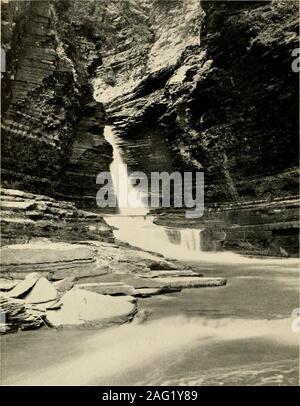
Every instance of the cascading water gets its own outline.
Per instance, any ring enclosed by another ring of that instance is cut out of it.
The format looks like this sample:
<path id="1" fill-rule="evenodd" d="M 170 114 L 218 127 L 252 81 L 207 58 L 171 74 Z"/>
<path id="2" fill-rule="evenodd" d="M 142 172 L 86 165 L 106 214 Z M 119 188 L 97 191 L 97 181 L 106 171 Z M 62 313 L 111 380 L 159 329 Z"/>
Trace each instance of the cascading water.
<path id="1" fill-rule="evenodd" d="M 145 323 L 134 322 L 107 329 L 70 330 L 64 329 L 58 333 L 52 329 L 42 329 L 37 332 L 24 331 L 20 340 L 19 334 L 8 334 L 3 347 L 3 358 L 6 368 L 1 377 L 5 385 L 66 385 L 99 385 L 106 386 L 163 385 L 167 386 L 190 385 L 297 385 L 299 376 L 297 335 L 292 328 L 291 310 L 298 306 L 299 291 L 298 286 L 298 265 L 288 266 L 289 260 L 256 260 L 252 258 L 246 258 L 230 253 L 208 253 L 201 251 L 201 230 L 171 228 L 155 225 L 149 216 L 136 216 L 136 210 L 120 210 L 118 215 L 107 217 L 106 221 L 119 229 L 114 231 L 116 237 L 146 250 L 155 251 L 171 258 L 191 260 L 200 265 L 207 260 L 213 263 L 213 268 L 205 267 L 205 276 L 225 276 L 229 282 L 225 288 L 188 289 L 167 295 L 159 295 L 139 300 L 142 308 L 146 310 L 149 318 Z M 111 167 L 112 173 L 117 173 L 123 162 L 116 139 L 109 128 L 105 132 L 106 138 L 114 146 L 114 161 Z M 261 266 L 251 267 L 259 261 Z M 145 206 L 143 214 L 149 211 Z M 223 265 L 230 261 L 230 266 Z"/>
<path id="2" fill-rule="evenodd" d="M 182 229 L 170 228 L 157 225 L 153 223 L 153 219 L 149 214 L 149 208 L 145 203 L 146 193 L 137 190 L 133 187 L 127 170 L 127 166 L 124 162 L 119 145 L 121 142 L 114 133 L 112 127 L 106 126 L 104 132 L 104 137 L 113 146 L 113 161 L 110 166 L 110 171 L 113 176 L 117 202 L 124 201 L 124 193 L 130 195 L 131 206 L 123 208 L 120 204 L 118 210 L 118 215 L 108 216 L 106 218 L 107 223 L 116 228 L 114 235 L 120 240 L 145 250 L 159 253 L 169 258 L 181 260 L 208 262 L 218 263 L 247 264 L 254 265 L 261 262 L 265 265 L 283 264 L 281 259 L 260 259 L 249 258 L 230 252 L 204 252 L 201 248 L 201 229 Z M 287 259 L 285 263 L 296 262 L 292 259 Z"/>
<path id="3" fill-rule="evenodd" d="M 182 230 L 176 229 L 168 229 L 155 225 L 150 217 L 144 217 L 150 212 L 145 202 L 145 192 L 136 191 L 131 182 L 127 170 L 127 166 L 124 162 L 120 149 L 118 139 L 115 135 L 111 127 L 107 126 L 104 131 L 104 137 L 113 146 L 113 161 L 110 166 L 112 176 L 118 204 L 122 199 L 124 202 L 124 194 L 127 193 L 130 198 L 131 205 L 128 207 L 122 207 L 119 203 L 118 210 L 118 216 L 110 217 L 106 218 L 109 224 L 113 225 L 119 229 L 115 233 L 117 237 L 139 247 L 155 251 L 173 257 L 178 255 L 178 250 L 182 251 L 181 256 L 185 253 L 189 256 L 191 252 L 197 252 L 201 251 L 201 247 L 200 230 L 192 229 L 186 229 Z M 174 241 L 172 234 L 178 236 Z"/>
<path id="4" fill-rule="evenodd" d="M 110 126 L 106 126 L 104 130 L 104 138 L 113 146 L 113 160 L 110 166 L 110 171 L 112 176 L 113 182 L 118 204 L 118 214 L 122 216 L 145 216 L 149 211 L 143 200 L 145 196 L 142 192 L 138 191 L 133 187 L 128 174 L 127 167 L 123 160 L 118 144 L 117 139 Z M 124 205 L 120 203 L 124 201 Z M 126 199 L 128 195 L 129 199 Z"/>
<path id="5" fill-rule="evenodd" d="M 181 239 L 181 244 L 183 248 L 189 251 L 201 251 L 201 234 L 200 230 L 190 229 L 185 229 L 180 231 Z"/>

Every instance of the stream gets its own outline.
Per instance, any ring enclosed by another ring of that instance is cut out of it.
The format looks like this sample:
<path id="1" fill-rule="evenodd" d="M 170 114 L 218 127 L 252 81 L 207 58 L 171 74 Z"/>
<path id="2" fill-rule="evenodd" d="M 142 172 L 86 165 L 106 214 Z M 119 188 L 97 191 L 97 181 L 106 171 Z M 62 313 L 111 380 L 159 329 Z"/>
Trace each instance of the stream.
<path id="1" fill-rule="evenodd" d="M 113 232 L 118 239 L 140 248 L 159 253 L 167 257 L 181 260 L 189 264 L 205 266 L 205 276 L 218 276 L 227 278 L 228 282 L 225 287 L 198 289 L 185 289 L 178 293 L 156 296 L 140 300 L 140 306 L 149 315 L 147 321 L 141 324 L 136 322 L 103 331 L 92 330 L 60 331 L 44 329 L 7 335 L 1 338 L 2 352 L 2 384 L 41 385 L 242 385 L 299 385 L 299 335 L 291 329 L 291 312 L 299 306 L 299 280 L 298 261 L 294 259 L 250 258 L 228 252 L 222 253 L 201 251 L 201 230 L 169 228 L 155 225 L 145 206 L 141 203 L 139 209 L 119 208 L 119 213 L 106 217 L 106 221 L 117 229 Z M 116 137 L 110 127 L 105 128 L 105 137 L 113 145 L 114 159 L 110 169 L 113 174 L 121 169 L 128 178 L 124 161 Z M 143 200 L 141 194 L 132 192 L 137 204 Z"/>

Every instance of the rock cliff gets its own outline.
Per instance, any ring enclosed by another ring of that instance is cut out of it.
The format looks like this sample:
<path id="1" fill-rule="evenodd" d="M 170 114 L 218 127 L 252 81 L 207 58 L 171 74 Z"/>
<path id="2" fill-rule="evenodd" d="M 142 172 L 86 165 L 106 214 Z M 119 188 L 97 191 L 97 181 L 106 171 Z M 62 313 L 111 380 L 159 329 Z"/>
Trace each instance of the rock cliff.
<path id="1" fill-rule="evenodd" d="M 96 191 L 95 178 L 100 170 L 108 170 L 112 151 L 110 145 L 103 139 L 103 129 L 105 121 L 105 112 L 101 103 L 96 103 L 93 97 L 93 90 L 90 82 L 94 70 L 100 63 L 99 56 L 95 51 L 93 34 L 87 29 L 83 20 L 79 26 L 68 10 L 79 6 L 78 2 L 72 3 L 65 1 L 10 1 L 2 4 L 2 45 L 6 53 L 7 66 L 2 79 L 2 181 L 4 186 L 76 200 L 81 204 L 87 201 L 91 207 L 95 204 L 95 195 Z"/>
<path id="2" fill-rule="evenodd" d="M 168 156 L 159 170 L 203 170 L 205 175 L 205 203 L 210 212 L 205 214 L 211 221 L 214 207 L 221 211 L 226 207 L 220 226 L 220 214 L 216 213 L 216 221 L 224 232 L 229 225 L 254 227 L 256 231 L 268 231 L 264 238 L 252 232 L 247 234 L 246 242 L 262 247 L 268 251 L 270 244 L 276 246 L 272 252 L 278 253 L 284 237 L 285 247 L 290 246 L 290 251 L 297 256 L 297 242 L 298 219 L 297 208 L 292 214 L 284 202 L 292 200 L 297 206 L 298 186 L 298 98 L 299 90 L 298 75 L 292 69 L 292 50 L 298 47 L 298 3 L 291 1 L 236 1 L 202 1 L 197 14 L 199 41 L 186 41 L 175 59 L 164 61 L 164 67 L 150 72 L 144 76 L 133 90 L 115 98 L 107 104 L 108 119 L 116 128 L 120 136 L 126 141 L 124 151 L 133 167 L 147 172 L 157 150 L 148 148 L 148 156 L 143 152 L 137 157 L 136 144 L 153 144 L 158 136 L 168 152 Z M 184 8 L 174 2 L 168 11 L 175 14 L 172 21 L 176 27 Z M 272 221 L 269 217 L 269 203 L 275 200 L 280 207 Z M 228 231 L 226 235 L 228 248 L 235 245 L 239 235 Z M 172 29 L 170 21 L 164 18 L 163 30 L 171 35 Z M 187 13 L 186 26 L 193 26 L 195 19 Z M 245 203 L 247 207 L 247 223 L 239 205 Z M 161 48 L 159 35 L 150 49 Z M 227 216 L 227 209 L 235 212 L 234 216 Z M 284 219 L 289 212 L 289 223 Z M 170 220 L 174 213 L 165 215 Z M 172 41 L 167 45 L 172 49 Z M 256 218 L 259 211 L 260 221 Z"/>
<path id="3" fill-rule="evenodd" d="M 273 253 L 283 252 L 280 248 L 295 255 L 298 224 L 296 209 L 298 192 L 298 75 L 291 69 L 293 49 L 298 48 L 298 3 L 294 1 L 244 1 L 152 0 L 50 1 L 6 1 L 3 5 L 3 45 L 7 55 L 7 68 L 2 81 L 2 180 L 5 187 L 50 195 L 75 202 L 79 205 L 95 208 L 96 176 L 101 171 L 107 171 L 112 157 L 112 148 L 103 138 L 103 128 L 106 121 L 113 125 L 124 142 L 124 155 L 130 167 L 147 172 L 155 170 L 203 170 L 205 174 L 205 194 L 207 226 L 219 224 L 216 233 L 222 232 L 224 245 L 231 248 L 240 238 L 227 228 L 251 227 L 245 242 L 269 249 L 270 244 L 275 247 Z M 265 234 L 260 240 L 254 239 L 263 224 Z M 277 204 L 273 213 L 272 202 Z"/>
<path id="4" fill-rule="evenodd" d="M 99 34 L 104 40 L 101 47 L 102 64 L 98 71 L 98 77 L 94 83 L 96 96 L 102 102 L 109 103 L 118 97 L 131 93 L 137 86 L 140 97 L 145 91 L 149 93 L 162 85 L 161 80 L 165 81 L 170 77 L 181 54 L 185 48 L 199 45 L 199 30 L 203 12 L 199 6 L 199 0 L 171 0 L 167 2 L 163 0 L 128 0 L 122 1 L 115 0 L 96 3 L 95 15 L 99 15 L 101 10 L 101 23 L 97 28 L 101 30 Z M 144 78 L 147 82 L 147 89 L 139 85 Z"/>
<path id="5" fill-rule="evenodd" d="M 206 202 L 237 201 L 298 193 L 297 167 L 298 163 L 298 75 L 291 70 L 292 50 L 298 47 L 298 7 L 296 2 L 268 1 L 254 2 L 240 1 L 236 2 L 202 1 L 201 6 L 205 17 L 198 11 L 198 20 L 201 45 L 184 43 L 185 47 L 178 52 L 176 60 L 170 59 L 163 70 L 155 70 L 141 80 L 138 86 L 129 94 L 125 94 L 109 104 L 110 120 L 125 137 L 129 138 L 146 127 L 163 130 L 165 139 L 173 152 L 175 168 L 204 168 L 206 180 Z M 163 30 L 171 32 L 171 27 L 165 18 Z M 174 12 L 174 22 L 179 11 L 170 7 L 169 12 Z M 160 48 L 159 37 L 152 48 Z M 186 24 L 189 26 L 191 16 L 187 14 Z M 167 44 L 172 49 L 172 41 Z"/>

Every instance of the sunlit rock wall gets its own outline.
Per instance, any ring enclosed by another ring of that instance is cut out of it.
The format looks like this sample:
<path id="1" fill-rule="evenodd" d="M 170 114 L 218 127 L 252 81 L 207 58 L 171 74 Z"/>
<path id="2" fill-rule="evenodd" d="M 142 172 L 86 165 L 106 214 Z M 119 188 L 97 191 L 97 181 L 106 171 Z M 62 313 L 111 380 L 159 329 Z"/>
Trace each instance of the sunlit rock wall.
<path id="1" fill-rule="evenodd" d="M 299 75 L 292 70 L 293 50 L 299 47 L 299 4 L 295 1 L 201 1 L 197 19 L 200 36 L 199 43 L 184 47 L 176 61 L 170 58 L 170 64 L 162 69 L 149 73 L 130 93 L 114 99 L 106 107 L 108 118 L 124 141 L 124 157 L 137 168 L 148 171 L 150 163 L 155 161 L 155 148 L 142 149 L 137 155 L 137 145 L 151 145 L 149 137 L 155 140 L 158 133 L 169 154 L 156 169 L 175 170 L 199 170 L 205 173 L 205 204 L 207 208 L 205 227 L 209 228 L 217 224 L 217 233 L 226 231 L 224 245 L 228 249 L 260 251 L 272 255 L 297 255 L 299 222 L 297 197 L 299 193 L 298 170 L 299 126 Z M 194 19 L 188 13 L 185 23 L 189 28 L 193 26 Z M 176 225 L 176 214 L 172 212 L 167 218 L 166 225 L 173 218 Z M 219 221 L 219 210 L 224 211 L 225 223 Z M 243 204 L 249 205 L 246 224 Z M 178 13 L 178 9 L 170 4 L 169 13 Z M 227 208 L 235 214 L 227 217 Z M 196 224 L 199 228 L 202 220 L 196 220 Z M 188 225 L 186 218 L 181 225 Z"/>
<path id="2" fill-rule="evenodd" d="M 241 201 L 249 199 L 280 197 L 298 194 L 298 74 L 292 71 L 292 50 L 298 47 L 298 3 L 293 1 L 228 2 L 224 1 L 202 1 L 197 17 L 200 45 L 188 46 L 187 42 L 182 40 L 183 52 L 179 53 L 176 62 L 170 58 L 170 64 L 167 68 L 153 72 L 141 80 L 132 92 L 111 102 L 107 107 L 110 122 L 116 125 L 118 131 L 124 138 L 139 137 L 146 128 L 160 129 L 172 152 L 174 168 L 182 169 L 191 168 L 205 171 L 207 202 Z M 193 27 L 195 13 L 186 14 L 185 27 Z M 168 13 L 178 15 L 179 9 L 170 4 Z"/>
<path id="3" fill-rule="evenodd" d="M 99 34 L 103 38 L 102 51 L 102 65 L 98 72 L 98 77 L 95 81 L 96 96 L 98 100 L 105 103 L 113 101 L 117 97 L 122 96 L 130 92 L 145 78 L 150 74 L 167 69 L 175 64 L 186 47 L 195 45 L 199 45 L 199 26 L 203 13 L 199 5 L 199 0 L 142 0 L 138 1 L 130 0 L 111 0 L 113 1 L 96 2 L 95 16 L 99 16 L 102 9 L 101 19 L 102 23 Z"/>

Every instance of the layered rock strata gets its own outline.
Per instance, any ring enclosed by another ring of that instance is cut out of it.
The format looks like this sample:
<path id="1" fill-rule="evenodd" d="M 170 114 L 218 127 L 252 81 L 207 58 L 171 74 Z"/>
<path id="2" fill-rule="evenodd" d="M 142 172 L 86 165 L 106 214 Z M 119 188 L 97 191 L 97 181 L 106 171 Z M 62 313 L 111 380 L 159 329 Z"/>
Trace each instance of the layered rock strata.
<path id="1" fill-rule="evenodd" d="M 89 32 L 84 30 L 84 21 L 79 27 L 75 21 L 69 19 L 67 1 L 10 1 L 2 4 L 2 45 L 6 53 L 6 71 L 2 76 L 2 181 L 4 186 L 34 192 L 76 200 L 84 205 L 88 201 L 90 207 L 95 207 L 96 177 L 100 171 L 108 170 L 112 152 L 111 146 L 104 140 L 103 133 L 105 114 L 102 104 L 94 101 L 92 87 L 90 83 L 94 69 L 100 64 L 99 55 L 95 53 L 93 38 Z"/>
<path id="2" fill-rule="evenodd" d="M 74 327 L 95 327 L 99 328 L 110 327 L 114 325 L 119 325 L 132 320 L 137 312 L 137 306 L 136 301 L 133 297 L 127 296 L 115 298 L 115 297 L 101 295 L 91 292 L 79 289 L 67 292 L 62 298 L 62 308 L 57 310 L 48 310 L 46 314 L 46 321 L 53 327 Z"/>
<path id="3" fill-rule="evenodd" d="M 298 127 L 298 78 L 291 68 L 293 48 L 297 48 L 298 8 L 296 2 L 222 2 L 204 1 L 200 5 L 206 13 L 201 32 L 201 45 L 186 48 L 174 65 L 168 66 L 170 76 L 166 82 L 161 71 L 153 72 L 130 93 L 114 100 L 109 106 L 110 120 L 124 137 L 134 140 L 140 131 L 148 127 L 166 129 L 162 133 L 173 153 L 173 169 L 191 168 L 204 170 L 206 178 L 206 198 L 207 202 L 239 201 L 247 199 L 284 196 L 298 193 L 297 161 Z M 157 86 L 151 89 L 147 84 L 155 76 Z"/>
<path id="4" fill-rule="evenodd" d="M 18 329 L 25 330 L 33 329 L 41 327 L 45 322 L 45 312 L 35 308 L 34 306 L 24 303 L 24 301 L 5 297 L 0 293 L 1 322 L 0 323 L 0 334 L 17 331 Z"/>
<path id="5" fill-rule="evenodd" d="M 205 251 L 228 250 L 253 255 L 258 255 L 288 257 L 298 257 L 299 253 L 299 201 L 298 197 L 293 196 L 285 199 L 278 198 L 271 201 L 267 200 L 260 200 L 244 202 L 239 203 L 207 205 L 205 211 L 204 215 L 201 219 L 187 220 L 185 216 L 184 212 L 163 210 L 155 214 L 155 222 L 156 224 L 174 227 L 173 233 L 176 237 L 176 228 L 182 228 L 187 227 L 192 228 L 201 229 L 201 250 Z"/>
<path id="6" fill-rule="evenodd" d="M 56 279 L 55 275 L 68 270 L 75 273 L 77 269 L 83 270 L 83 274 L 88 272 L 89 269 L 97 269 L 95 254 L 94 250 L 87 246 L 77 244 L 55 243 L 48 241 L 24 244 L 20 244 L 5 246 L 1 248 L 1 260 L 2 264 L 0 273 L 2 278 L 15 278 L 19 279 L 24 277 L 34 271 L 41 273 L 47 277 Z M 63 275 L 61 279 L 65 276 Z"/>
<path id="7" fill-rule="evenodd" d="M 205 14 L 204 20 L 199 18 L 200 43 L 182 49 L 176 61 L 141 78 L 140 82 L 132 91 L 114 99 L 107 105 L 108 119 L 123 140 L 121 146 L 130 166 L 148 173 L 156 165 L 155 148 L 146 148 L 147 153 L 136 154 L 137 145 L 153 145 L 158 137 L 167 152 L 166 159 L 161 161 L 156 170 L 203 171 L 205 176 L 205 202 L 207 209 L 204 219 L 194 222 L 198 228 L 205 222 L 208 228 L 206 249 L 223 247 L 240 251 L 259 252 L 268 255 L 298 255 L 298 225 L 297 200 L 299 193 L 298 170 L 298 100 L 299 86 L 297 73 L 292 70 L 292 51 L 298 47 L 298 4 L 293 1 L 228 2 L 202 1 L 201 8 Z M 210 235 L 215 223 L 223 225 L 217 231 L 226 233 L 226 244 Z M 176 212 L 166 216 L 170 221 L 176 223 Z M 245 224 L 245 210 L 240 205 L 248 206 L 247 222 Z M 185 226 L 193 224 L 186 221 Z M 229 207 L 229 212 L 222 207 Z"/>
<path id="8" fill-rule="evenodd" d="M 4 333 L 12 330 L 37 328 L 46 323 L 52 327 L 106 327 L 131 321 L 138 312 L 138 303 L 135 298 L 144 298 L 156 295 L 177 292 L 187 288 L 221 287 L 227 284 L 225 278 L 206 277 L 176 262 L 167 261 L 158 256 L 138 250 L 123 248 L 110 244 L 98 242 L 79 244 L 45 242 L 5 246 L 1 250 L 2 265 L 0 275 L 0 305 L 2 305 L 0 332 Z"/>

